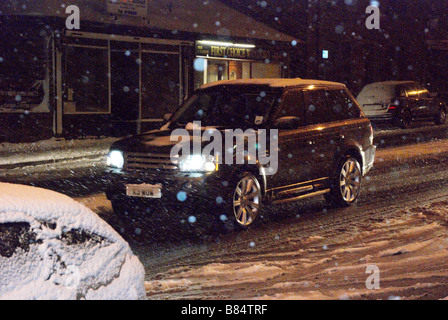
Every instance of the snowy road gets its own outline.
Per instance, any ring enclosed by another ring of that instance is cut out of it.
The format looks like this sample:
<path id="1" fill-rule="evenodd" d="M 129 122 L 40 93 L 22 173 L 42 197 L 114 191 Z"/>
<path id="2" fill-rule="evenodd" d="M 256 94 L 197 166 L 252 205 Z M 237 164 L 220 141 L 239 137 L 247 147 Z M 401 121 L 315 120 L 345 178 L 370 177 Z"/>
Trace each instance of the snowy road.
<path id="1" fill-rule="evenodd" d="M 149 299 L 373 299 L 436 299 L 448 297 L 448 141 L 441 140 L 432 142 L 379 150 L 375 167 L 366 178 L 363 188 L 363 194 L 356 206 L 344 209 L 329 209 L 323 200 L 319 198 L 272 210 L 276 215 L 260 226 L 245 232 L 232 232 L 222 235 L 212 229 L 203 231 L 199 237 L 180 233 L 175 240 L 161 234 L 157 239 L 142 237 L 143 233 L 157 233 L 157 230 L 136 229 L 134 235 L 128 235 L 129 240 L 146 269 L 146 285 Z M 111 211 L 109 203 L 102 194 L 77 199 L 92 208 L 118 229 L 127 227 L 119 224 Z M 370 275 L 365 272 L 369 265 L 379 271 L 379 279 L 375 278 L 374 283 L 379 285 L 379 289 L 367 289 L 366 280 Z M 161 227 L 170 228 L 161 221 Z"/>

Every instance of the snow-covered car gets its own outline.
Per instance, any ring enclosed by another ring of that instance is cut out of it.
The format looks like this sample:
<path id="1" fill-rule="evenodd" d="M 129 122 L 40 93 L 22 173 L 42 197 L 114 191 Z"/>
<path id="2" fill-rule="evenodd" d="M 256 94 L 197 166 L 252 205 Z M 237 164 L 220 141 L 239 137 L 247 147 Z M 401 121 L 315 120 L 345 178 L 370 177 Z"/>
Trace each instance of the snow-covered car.
<path id="1" fill-rule="evenodd" d="M 145 298 L 144 279 L 144 268 L 127 243 L 108 224 L 87 208 L 68 197 L 59 193 L 39 188 L 14 184 L 0 183 L 0 299 L 14 300 L 35 299 L 49 300 L 58 299 L 64 300 L 77 299 L 110 300 L 115 299 L 132 300 Z"/>
<path id="2" fill-rule="evenodd" d="M 418 83 L 413 81 L 388 81 L 373 83 L 365 86 L 357 97 L 357 101 L 361 106 L 366 116 L 373 121 L 384 120 L 389 121 L 404 128 L 409 128 L 415 120 L 426 120 L 433 121 L 437 124 L 443 124 L 446 120 L 446 105 L 439 99 L 430 94 L 430 92 Z"/>

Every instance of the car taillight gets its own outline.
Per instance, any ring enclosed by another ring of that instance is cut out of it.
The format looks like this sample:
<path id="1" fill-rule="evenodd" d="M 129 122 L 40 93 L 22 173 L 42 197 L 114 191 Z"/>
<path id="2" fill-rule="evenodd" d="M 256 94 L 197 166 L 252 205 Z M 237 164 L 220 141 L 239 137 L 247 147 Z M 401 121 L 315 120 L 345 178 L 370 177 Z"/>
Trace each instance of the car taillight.
<path id="1" fill-rule="evenodd" d="M 389 104 L 388 107 L 388 111 L 393 110 L 394 110 L 398 107 L 400 103 L 399 100 L 395 99 L 392 99 Z"/>

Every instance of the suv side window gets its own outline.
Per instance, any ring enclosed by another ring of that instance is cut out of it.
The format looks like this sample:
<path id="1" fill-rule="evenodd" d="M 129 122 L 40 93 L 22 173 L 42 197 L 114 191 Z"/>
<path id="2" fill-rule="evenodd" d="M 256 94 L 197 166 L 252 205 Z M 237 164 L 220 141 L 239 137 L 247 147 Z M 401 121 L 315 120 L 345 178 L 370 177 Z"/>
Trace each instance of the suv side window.
<path id="1" fill-rule="evenodd" d="M 396 97 L 399 98 L 406 98 L 406 90 L 405 86 L 401 85 L 398 85 L 396 88 Z"/>
<path id="2" fill-rule="evenodd" d="M 409 98 L 417 99 L 418 97 L 418 89 L 416 84 L 407 84 L 406 87 L 406 89 L 408 97 Z"/>
<path id="3" fill-rule="evenodd" d="M 305 91 L 305 116 L 307 125 L 312 125 L 320 123 L 323 123 L 331 121 L 331 117 L 329 115 L 328 108 L 328 104 L 326 95 L 326 91 L 323 89 L 319 89 L 315 90 L 309 90 Z"/>
<path id="4" fill-rule="evenodd" d="M 231 90 L 223 90 L 218 92 L 214 104 L 209 109 L 207 113 L 206 125 L 217 125 L 237 128 L 241 126 L 252 126 L 255 124 L 261 124 L 277 98 L 278 94 L 264 91 L 243 93 Z"/>
<path id="5" fill-rule="evenodd" d="M 431 98 L 431 96 L 428 90 L 422 86 L 420 85 L 418 85 L 417 88 L 419 96 L 419 99 L 424 99 Z"/>
<path id="6" fill-rule="evenodd" d="M 360 116 L 360 112 L 350 95 L 346 91 L 342 89 L 336 89 L 332 90 L 328 90 L 327 95 L 329 106 L 330 114 L 332 119 L 337 120 L 343 120 L 359 118 Z"/>
<path id="7" fill-rule="evenodd" d="M 301 90 L 287 90 L 282 97 L 281 102 L 275 113 L 274 112 L 273 121 L 274 121 L 280 118 L 287 117 L 298 117 L 302 126 L 305 124 L 304 101 L 303 94 Z"/>

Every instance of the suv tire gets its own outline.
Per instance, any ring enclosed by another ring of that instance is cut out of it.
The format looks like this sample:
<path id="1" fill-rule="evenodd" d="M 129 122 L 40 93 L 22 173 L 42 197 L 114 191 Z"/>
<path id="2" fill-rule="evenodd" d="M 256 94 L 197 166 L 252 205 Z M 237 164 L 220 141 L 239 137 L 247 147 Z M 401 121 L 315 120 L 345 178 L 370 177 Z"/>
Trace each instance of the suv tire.
<path id="1" fill-rule="evenodd" d="M 401 118 L 401 127 L 404 129 L 408 129 L 412 127 L 412 121 L 413 121 L 411 112 L 408 110 L 406 110 L 402 113 Z"/>
<path id="2" fill-rule="evenodd" d="M 234 225 L 235 229 L 245 230 L 260 220 L 260 216 L 262 201 L 262 191 L 261 186 L 257 178 L 251 173 L 246 172 L 239 175 L 237 179 L 234 180 L 233 187 L 229 193 L 230 205 L 226 207 L 229 214 L 229 221 Z"/>
<path id="3" fill-rule="evenodd" d="M 442 107 L 440 107 L 438 115 L 437 114 L 436 118 L 434 122 L 438 125 L 441 125 L 445 123 L 446 119 L 446 110 Z"/>
<path id="4" fill-rule="evenodd" d="M 356 202 L 360 193 L 362 176 L 360 164 L 355 157 L 348 155 L 340 163 L 337 168 L 336 173 L 330 182 L 330 192 L 325 195 L 325 198 L 329 204 L 338 207 L 346 207 Z"/>

